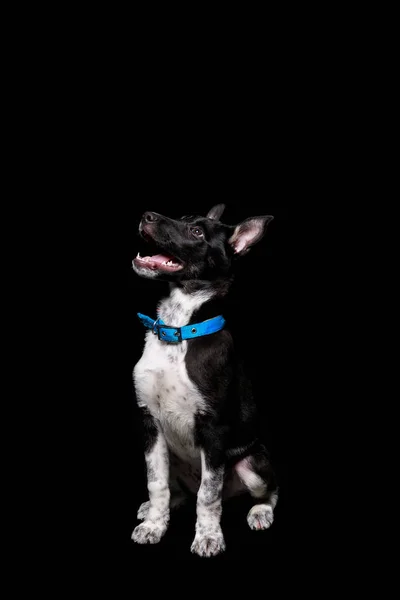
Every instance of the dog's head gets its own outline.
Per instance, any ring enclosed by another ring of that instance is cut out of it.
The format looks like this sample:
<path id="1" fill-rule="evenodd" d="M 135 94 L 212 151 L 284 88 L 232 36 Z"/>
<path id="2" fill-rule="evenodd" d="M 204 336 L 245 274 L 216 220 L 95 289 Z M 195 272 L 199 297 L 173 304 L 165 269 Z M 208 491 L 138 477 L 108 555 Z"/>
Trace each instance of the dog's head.
<path id="1" fill-rule="evenodd" d="M 137 255 L 133 262 L 133 267 L 136 273 L 144 277 L 175 281 L 198 279 L 210 280 L 230 275 L 235 257 L 244 255 L 257 242 L 264 236 L 267 225 L 274 217 L 264 216 L 251 217 L 234 226 L 221 223 L 220 219 L 225 207 L 223 204 L 218 204 L 209 211 L 206 217 L 196 216 L 185 216 L 178 220 L 172 219 L 153 212 L 144 213 L 139 226 L 140 235 L 146 243 L 146 256 Z"/>

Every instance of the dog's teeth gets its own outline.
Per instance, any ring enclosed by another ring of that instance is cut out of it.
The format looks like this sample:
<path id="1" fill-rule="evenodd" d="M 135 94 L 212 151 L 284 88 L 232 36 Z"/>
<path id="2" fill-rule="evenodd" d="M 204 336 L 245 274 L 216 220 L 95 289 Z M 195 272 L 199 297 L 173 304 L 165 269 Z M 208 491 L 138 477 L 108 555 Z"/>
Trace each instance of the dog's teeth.
<path id="1" fill-rule="evenodd" d="M 138 251 L 136 258 L 141 258 L 140 254 Z"/>
<path id="2" fill-rule="evenodd" d="M 177 267 L 178 265 L 178 263 L 173 262 L 175 261 L 169 260 L 168 261 L 164 261 L 163 260 L 162 265 L 166 266 Z"/>

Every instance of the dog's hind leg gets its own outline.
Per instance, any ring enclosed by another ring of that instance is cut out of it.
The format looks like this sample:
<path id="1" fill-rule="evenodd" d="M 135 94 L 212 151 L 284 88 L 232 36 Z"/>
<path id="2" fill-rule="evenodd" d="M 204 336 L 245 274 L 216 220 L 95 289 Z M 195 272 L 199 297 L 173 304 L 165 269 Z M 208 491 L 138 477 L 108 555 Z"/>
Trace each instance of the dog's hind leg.
<path id="1" fill-rule="evenodd" d="M 252 507 L 247 516 L 247 521 L 251 529 L 258 530 L 263 530 L 269 528 L 273 522 L 273 512 L 278 500 L 278 492 L 273 471 L 266 453 L 262 449 L 261 451 L 245 458 L 238 462 L 234 468 L 240 479 L 249 491 L 252 497 L 260 501 Z"/>

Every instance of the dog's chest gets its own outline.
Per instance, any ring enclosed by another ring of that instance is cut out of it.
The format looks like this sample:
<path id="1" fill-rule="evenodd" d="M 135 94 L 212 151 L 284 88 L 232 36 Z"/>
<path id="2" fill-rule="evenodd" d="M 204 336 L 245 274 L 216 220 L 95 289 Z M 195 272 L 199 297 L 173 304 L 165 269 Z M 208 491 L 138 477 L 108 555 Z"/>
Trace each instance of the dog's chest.
<path id="1" fill-rule="evenodd" d="M 152 332 L 148 332 L 142 357 L 137 364 L 134 371 L 134 379 L 139 405 L 145 405 L 154 417 L 159 421 L 168 444 L 173 452 L 185 460 L 198 458 L 199 452 L 195 445 L 195 414 L 203 410 L 205 406 L 204 399 L 196 386 L 191 380 L 187 371 L 185 360 L 187 348 L 187 341 L 174 344 L 169 344 L 161 341 Z M 196 305 L 195 298 L 187 298 L 176 289 L 170 297 L 162 302 L 159 307 L 159 315 L 167 325 L 179 326 L 186 325 Z M 197 302 L 205 300 L 201 298 L 197 298 Z"/>

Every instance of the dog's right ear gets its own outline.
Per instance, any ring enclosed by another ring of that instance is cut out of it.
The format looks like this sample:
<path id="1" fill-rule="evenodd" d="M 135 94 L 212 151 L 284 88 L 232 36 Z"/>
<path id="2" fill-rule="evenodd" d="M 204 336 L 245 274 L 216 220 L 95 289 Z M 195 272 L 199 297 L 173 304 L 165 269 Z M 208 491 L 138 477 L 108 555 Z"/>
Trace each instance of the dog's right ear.
<path id="1" fill-rule="evenodd" d="M 214 220 L 219 220 L 223 213 L 225 209 L 225 204 L 219 204 L 215 206 L 207 213 L 207 218 Z"/>
<path id="2" fill-rule="evenodd" d="M 266 215 L 265 216 L 253 217 L 247 219 L 235 227 L 233 234 L 228 241 L 228 242 L 232 247 L 236 255 L 242 255 L 248 252 L 252 246 L 260 240 L 264 236 L 268 223 L 273 220 L 274 216 Z"/>

